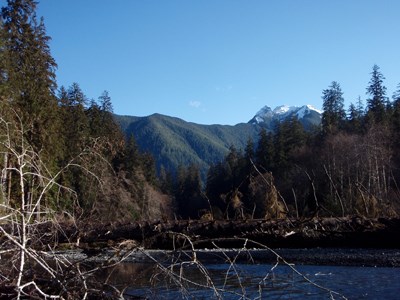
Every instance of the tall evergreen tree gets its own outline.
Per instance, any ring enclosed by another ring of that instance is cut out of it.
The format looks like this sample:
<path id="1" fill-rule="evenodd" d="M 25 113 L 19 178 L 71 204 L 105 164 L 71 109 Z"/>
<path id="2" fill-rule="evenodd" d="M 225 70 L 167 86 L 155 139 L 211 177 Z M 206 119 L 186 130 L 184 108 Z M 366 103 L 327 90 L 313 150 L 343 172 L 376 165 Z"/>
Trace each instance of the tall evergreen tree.
<path id="1" fill-rule="evenodd" d="M 58 92 L 58 96 L 57 98 L 59 107 L 61 108 L 65 108 L 65 107 L 69 106 L 69 102 L 68 93 L 65 87 L 63 86 L 61 86 Z"/>
<path id="2" fill-rule="evenodd" d="M 189 167 L 185 168 L 181 166 L 178 169 L 177 174 L 177 178 L 175 190 L 175 198 L 178 208 L 178 213 L 181 217 L 185 219 L 192 218 L 196 219 L 199 218 L 199 210 L 207 208 L 207 202 L 202 198 L 201 193 L 201 184 L 200 173 L 199 169 L 196 165 L 192 164 Z"/>
<path id="3" fill-rule="evenodd" d="M 252 139 L 250 138 L 249 138 L 246 145 L 243 159 L 244 159 L 243 165 L 244 171 L 247 175 L 250 174 L 250 173 L 252 169 L 252 162 L 254 159 L 254 154 L 255 156 L 254 149 L 254 143 Z"/>
<path id="4" fill-rule="evenodd" d="M 357 100 L 357 104 L 356 108 L 359 116 L 362 117 L 366 116 L 365 115 L 365 110 L 364 106 L 363 101 L 360 96 L 359 96 Z"/>
<path id="5" fill-rule="evenodd" d="M 66 90 L 62 87 L 59 92 L 59 97 L 58 102 L 61 103 L 61 116 L 60 118 L 62 122 L 62 133 L 60 138 L 63 136 L 64 140 L 65 158 L 68 160 L 78 155 L 83 149 L 89 136 L 89 121 L 85 112 L 85 104 L 87 103 L 87 99 L 80 87 L 78 83 L 74 83 Z"/>
<path id="6" fill-rule="evenodd" d="M 277 126 L 275 135 L 274 136 L 274 146 L 275 152 L 274 161 L 275 165 L 274 174 L 278 173 L 282 175 L 291 167 L 291 157 L 294 150 L 304 145 L 306 136 L 302 125 L 298 120 L 296 116 L 289 119 L 284 121 Z"/>
<path id="7" fill-rule="evenodd" d="M 113 116 L 113 108 L 110 95 L 109 95 L 108 91 L 104 91 L 99 98 L 99 105 L 101 112 L 101 121 L 103 133 L 103 136 L 106 136 L 111 140 L 115 141 L 115 139 L 121 139 L 120 128 L 116 123 Z"/>
<path id="8" fill-rule="evenodd" d="M 109 152 L 111 152 L 106 155 L 113 157 L 117 153 L 123 151 L 125 138 L 121 128 L 117 123 L 114 117 L 113 111 L 113 107 L 110 96 L 108 91 L 104 91 L 99 98 L 99 102 L 101 113 L 102 134 L 101 136 L 106 139 L 109 143 L 110 147 L 109 148 Z"/>
<path id="9" fill-rule="evenodd" d="M 71 86 L 67 91 L 68 99 L 68 106 L 71 107 L 78 107 L 80 110 L 84 110 L 88 102 L 87 97 L 86 97 L 78 83 L 74 82 Z"/>
<path id="10" fill-rule="evenodd" d="M 263 128 L 262 128 L 259 134 L 258 146 L 257 147 L 255 155 L 256 157 L 256 163 L 263 168 L 264 172 L 266 170 L 271 171 L 274 167 L 274 154 L 275 156 L 274 150 L 273 137 L 271 133 L 267 133 L 267 131 Z"/>
<path id="11" fill-rule="evenodd" d="M 144 175 L 148 183 L 153 184 L 151 185 L 156 186 L 157 182 L 156 162 L 155 161 L 154 157 L 148 152 L 146 152 L 141 155 L 141 166 L 144 173 Z"/>
<path id="12" fill-rule="evenodd" d="M 244 156 L 246 160 L 253 160 L 254 152 L 254 143 L 252 139 L 250 138 L 249 138 L 246 145 L 245 150 L 245 154 Z"/>
<path id="13" fill-rule="evenodd" d="M 210 200 L 212 204 L 218 206 L 222 209 L 223 206 L 220 200 L 220 196 L 222 193 L 226 193 L 229 189 L 231 185 L 227 181 L 226 171 L 223 162 L 218 162 L 220 163 L 212 164 L 210 167 L 207 174 L 206 191 L 207 196 Z"/>
<path id="14" fill-rule="evenodd" d="M 125 157 L 124 161 L 125 169 L 128 173 L 128 177 L 133 178 L 134 173 L 138 171 L 139 167 L 142 163 L 141 159 L 141 155 L 136 141 L 133 135 L 134 134 L 131 134 L 127 142 L 125 149 Z"/>
<path id="15" fill-rule="evenodd" d="M 105 112 L 111 113 L 112 115 L 113 111 L 113 106 L 111 100 L 111 98 L 108 91 L 103 91 L 103 92 L 99 98 L 101 110 Z"/>
<path id="16" fill-rule="evenodd" d="M 355 104 L 351 103 L 349 107 L 348 126 L 348 131 L 352 133 L 360 133 L 362 132 L 364 113 L 364 111 L 362 103 L 361 97 L 358 97 L 357 106 Z"/>
<path id="17" fill-rule="evenodd" d="M 229 149 L 231 149 L 230 150 L 225 159 L 225 166 L 228 178 L 230 178 L 231 187 L 232 189 L 238 187 L 241 183 L 243 179 L 242 175 L 242 168 L 241 163 L 243 162 L 242 158 L 242 154 L 240 150 L 237 150 L 235 146 L 231 145 Z"/>
<path id="18" fill-rule="evenodd" d="M 369 99 L 367 99 L 368 119 L 369 122 L 373 122 L 380 123 L 385 120 L 386 112 L 388 105 L 388 99 L 386 96 L 386 87 L 382 84 L 385 78 L 381 72 L 379 66 L 373 65 L 373 70 L 371 74 L 371 79 L 367 88 L 367 95 L 371 95 Z"/>
<path id="19" fill-rule="evenodd" d="M 323 134 L 326 135 L 333 134 L 342 128 L 344 121 L 346 117 L 346 113 L 344 109 L 344 102 L 343 93 L 339 84 L 335 81 L 333 81 L 328 89 L 324 89 L 322 98 L 323 100 L 322 128 Z"/>
<path id="20" fill-rule="evenodd" d="M 101 136 L 104 130 L 104 128 L 102 122 L 102 115 L 100 107 L 97 102 L 93 99 L 91 99 L 90 102 L 88 109 L 86 110 L 86 114 L 88 118 L 90 135 L 92 137 L 97 137 Z"/>
<path id="21" fill-rule="evenodd" d="M 50 52 L 49 45 L 50 38 L 46 34 L 43 17 L 38 23 L 35 10 L 38 2 L 31 0 L 7 0 L 7 6 L 3 7 L 1 13 L 4 32 L 4 70 L 7 87 L 7 97 L 22 120 L 26 133 L 26 137 L 37 152 L 45 149 L 49 151 L 55 149 L 57 131 L 56 124 L 57 102 L 54 94 L 56 87 L 55 74 L 56 64 Z"/>

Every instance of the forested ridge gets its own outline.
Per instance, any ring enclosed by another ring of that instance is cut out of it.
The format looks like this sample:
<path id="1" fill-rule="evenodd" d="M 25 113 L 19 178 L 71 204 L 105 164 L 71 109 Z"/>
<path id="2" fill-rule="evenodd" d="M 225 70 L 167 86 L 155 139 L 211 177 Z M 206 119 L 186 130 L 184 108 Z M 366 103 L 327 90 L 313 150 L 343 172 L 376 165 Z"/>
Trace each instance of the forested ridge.
<path id="1" fill-rule="evenodd" d="M 114 120 L 111 95 L 105 90 L 96 100 L 88 98 L 77 82 L 67 87 L 57 87 L 55 71 L 57 66 L 49 47 L 50 38 L 46 33 L 43 19 L 38 20 L 35 13 L 37 2 L 28 0 L 14 1 L 2 8 L 0 93 L 1 101 L 1 196 L 2 214 L 6 215 L 10 209 L 30 212 L 35 220 L 50 215 L 62 219 L 108 220 L 185 219 L 232 219 L 359 215 L 364 217 L 397 216 L 399 211 L 399 170 L 400 158 L 397 150 L 400 142 L 400 88 L 391 96 L 387 95 L 383 74 L 377 65 L 373 66 L 370 81 L 366 89 L 366 103 L 359 99 L 346 110 L 340 84 L 334 81 L 322 92 L 323 110 L 322 127 L 305 130 L 295 117 L 275 125 L 273 131 L 261 130 L 257 138 L 249 138 L 244 150 L 233 142 L 228 154 L 223 161 L 212 163 L 204 183 L 198 165 L 181 165 L 175 173 L 165 167 L 157 173 L 154 156 L 141 151 L 132 134 L 128 136 Z M 207 130 L 201 135 L 207 139 Z"/>
<path id="2" fill-rule="evenodd" d="M 73 83 L 68 87 L 57 87 L 55 72 L 57 65 L 51 54 L 49 46 L 50 37 L 46 33 L 43 19 L 38 20 L 35 13 L 37 2 L 29 0 L 8 2 L 1 12 L 2 21 L 1 26 L 0 121 L 1 211 L 5 216 L 11 208 L 33 211 L 36 218 L 50 214 L 59 218 L 95 220 L 136 220 L 142 218 L 158 218 L 171 212 L 169 197 L 158 191 L 154 160 L 151 155 L 140 152 L 134 140 L 125 137 L 119 126 L 115 123 L 113 116 L 113 108 L 110 94 L 106 90 L 95 100 L 87 97 L 78 83 Z"/>
<path id="3" fill-rule="evenodd" d="M 249 137 L 256 139 L 260 126 L 255 124 L 243 123 L 232 125 L 221 125 L 217 124 L 207 125 L 192 123 L 173 117 L 157 114 L 144 117 L 135 117 L 114 115 L 116 120 L 120 125 L 124 132 L 128 136 L 133 135 L 140 149 L 143 151 L 151 153 L 155 159 L 157 171 L 160 175 L 161 170 L 170 172 L 175 175 L 177 170 L 180 167 L 194 164 L 199 168 L 202 181 L 205 182 L 210 163 L 215 163 L 221 161 L 229 151 L 230 145 L 234 145 L 239 148 L 244 148 Z"/>

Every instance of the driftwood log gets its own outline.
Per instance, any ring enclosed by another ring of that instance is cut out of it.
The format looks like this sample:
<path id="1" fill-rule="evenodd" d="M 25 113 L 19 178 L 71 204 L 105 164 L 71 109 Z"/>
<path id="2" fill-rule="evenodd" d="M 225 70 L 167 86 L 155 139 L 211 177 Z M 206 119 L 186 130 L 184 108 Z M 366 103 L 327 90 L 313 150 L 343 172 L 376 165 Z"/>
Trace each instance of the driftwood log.
<path id="1" fill-rule="evenodd" d="M 215 245 L 211 241 L 217 242 L 219 247 L 235 248 L 243 246 L 243 239 L 249 239 L 270 247 L 291 248 L 335 247 L 386 248 L 400 248 L 400 219 L 367 219 L 359 217 L 345 218 L 317 218 L 306 220 L 295 219 L 271 220 L 233 220 L 229 221 L 215 220 L 187 220 L 143 222 L 98 224 L 94 223 L 60 224 L 45 223 L 38 225 L 35 231 L 40 233 L 42 243 L 56 244 L 67 243 L 79 245 L 115 245 L 125 240 L 134 240 L 139 245 L 148 249 L 170 249 L 187 246 L 187 239 L 196 244 L 196 248 L 211 248 Z"/>

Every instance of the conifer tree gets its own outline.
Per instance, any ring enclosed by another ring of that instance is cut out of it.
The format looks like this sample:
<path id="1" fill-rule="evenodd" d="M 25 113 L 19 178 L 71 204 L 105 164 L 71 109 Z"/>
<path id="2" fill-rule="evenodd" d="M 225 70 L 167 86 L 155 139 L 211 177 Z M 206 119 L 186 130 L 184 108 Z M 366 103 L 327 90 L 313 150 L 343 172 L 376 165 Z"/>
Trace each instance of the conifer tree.
<path id="1" fill-rule="evenodd" d="M 88 118 L 90 135 L 92 137 L 98 137 L 102 135 L 104 130 L 104 128 L 102 122 L 102 115 L 100 107 L 97 102 L 93 99 L 91 99 L 90 102 L 88 109 L 86 110 L 86 114 Z"/>
<path id="2" fill-rule="evenodd" d="M 57 137 L 57 102 L 54 94 L 56 89 L 55 74 L 56 64 L 50 52 L 49 45 L 50 38 L 46 34 L 43 17 L 38 23 L 35 10 L 38 2 L 31 0 L 7 0 L 7 6 L 3 7 L 1 13 L 3 24 L 4 48 L 4 70 L 7 87 L 7 97 L 21 118 L 27 132 L 26 137 L 36 152 L 45 149 L 47 152 L 56 149 Z"/>
<path id="3" fill-rule="evenodd" d="M 200 173 L 199 169 L 196 165 L 192 164 L 187 168 L 185 168 L 182 166 L 179 167 L 177 173 L 177 179 L 175 189 L 175 198 L 178 208 L 178 212 L 181 217 L 185 219 L 192 218 L 196 219 L 199 218 L 199 210 L 207 208 L 206 202 L 201 196 L 201 186 Z"/>
<path id="4" fill-rule="evenodd" d="M 133 178 L 134 173 L 138 171 L 138 167 L 142 164 L 141 157 L 137 143 L 133 135 L 134 134 L 131 134 L 127 142 L 125 152 L 125 159 L 124 161 L 125 169 L 128 173 L 128 177 Z"/>
<path id="5" fill-rule="evenodd" d="M 290 162 L 292 153 L 295 149 L 300 147 L 304 144 L 305 140 L 305 135 L 304 128 L 298 120 L 296 116 L 294 116 L 289 119 L 284 121 L 277 126 L 276 131 L 274 137 L 274 144 L 275 154 L 274 159 L 275 167 L 274 172 L 283 175 L 291 166 Z"/>
<path id="6" fill-rule="evenodd" d="M 106 148 L 105 146 L 103 155 L 109 159 L 110 161 L 115 159 L 117 155 L 123 155 L 124 149 L 124 136 L 120 127 L 114 119 L 111 98 L 108 92 L 104 91 L 98 99 L 98 102 L 92 99 L 89 106 L 85 111 L 89 123 L 88 127 L 90 137 L 95 139 L 100 138 L 104 144 L 108 144 Z"/>
<path id="7" fill-rule="evenodd" d="M 114 145 L 118 148 L 117 151 L 122 150 L 118 146 L 124 138 L 119 125 L 115 121 L 113 114 L 113 108 L 110 95 L 108 91 L 104 91 L 99 98 L 99 106 L 101 113 L 101 121 L 100 119 L 101 127 L 101 136 L 105 137 Z"/>
<path id="8" fill-rule="evenodd" d="M 235 188 L 241 183 L 242 179 L 241 168 L 240 164 L 242 156 L 239 150 L 237 150 L 235 146 L 231 145 L 229 149 L 230 150 L 225 159 L 225 167 L 227 176 L 230 180 L 231 184 L 231 188 Z"/>
<path id="9" fill-rule="evenodd" d="M 61 86 L 58 92 L 58 96 L 57 98 L 58 102 L 58 106 L 61 108 L 65 108 L 65 107 L 69 106 L 68 92 L 64 86 Z"/>
<path id="10" fill-rule="evenodd" d="M 246 160 L 252 160 L 254 155 L 254 144 L 253 140 L 249 138 L 246 145 L 245 150 L 245 154 L 244 156 Z"/>
<path id="11" fill-rule="evenodd" d="M 371 79 L 367 88 L 367 93 L 371 97 L 367 99 L 368 117 L 368 121 L 371 123 L 380 123 L 384 121 L 386 116 L 386 111 L 388 106 L 388 99 L 386 96 L 386 87 L 382 84 L 385 78 L 381 72 L 379 66 L 373 65 L 373 70 L 371 74 Z"/>
<path id="12" fill-rule="evenodd" d="M 259 134 L 258 146 L 257 147 L 255 155 L 256 157 L 256 163 L 260 166 L 265 170 L 271 171 L 274 167 L 274 147 L 272 134 L 267 132 L 264 128 L 262 128 Z"/>
<path id="13" fill-rule="evenodd" d="M 63 103 L 61 117 L 63 127 L 64 147 L 66 150 L 66 158 L 69 160 L 79 154 L 83 149 L 89 136 L 89 121 L 85 113 L 85 106 L 87 102 L 87 99 L 80 87 L 78 83 L 73 83 L 71 87 L 70 86 L 66 92 L 64 88 L 60 90 L 58 103 Z"/>
<path id="14" fill-rule="evenodd" d="M 348 131 L 352 133 L 361 133 L 362 131 L 363 121 L 364 115 L 364 111 L 362 103 L 361 97 L 358 97 L 357 106 L 355 104 L 351 103 L 349 107 L 348 126 Z"/>
<path id="15" fill-rule="evenodd" d="M 244 159 L 243 165 L 244 173 L 246 173 L 246 175 L 249 175 L 251 173 L 252 167 L 252 161 L 253 163 L 255 153 L 254 152 L 254 143 L 252 139 L 250 138 L 249 138 L 246 145 L 243 159 Z"/>
<path id="16" fill-rule="evenodd" d="M 146 177 L 147 182 L 155 186 L 156 186 L 157 182 L 156 162 L 155 161 L 154 157 L 148 152 L 146 152 L 141 155 L 141 166 L 144 173 L 145 179 Z"/>
<path id="17" fill-rule="evenodd" d="M 111 100 L 111 98 L 108 91 L 103 91 L 103 92 L 99 98 L 101 110 L 105 112 L 111 113 L 112 115 L 113 111 L 113 106 Z"/>
<path id="18" fill-rule="evenodd" d="M 67 91 L 68 101 L 68 106 L 71 107 L 75 107 L 79 108 L 79 110 L 83 111 L 86 106 L 88 101 L 86 97 L 78 83 L 74 82 L 69 88 Z"/>
<path id="19" fill-rule="evenodd" d="M 335 81 L 333 81 L 328 89 L 324 89 L 322 98 L 323 102 L 322 128 L 323 134 L 327 135 L 336 133 L 338 130 L 342 128 L 346 115 L 344 108 L 344 100 L 342 91 L 340 85 Z"/>
<path id="20" fill-rule="evenodd" d="M 56 64 L 50 52 L 49 45 L 50 38 L 46 34 L 43 18 L 38 21 L 35 10 L 38 2 L 30 0 L 8 0 L 6 5 L 1 10 L 1 45 L 0 97 L 2 117 L 6 117 L 8 122 L 13 124 L 13 127 L 22 132 L 24 141 L 46 167 L 48 171 L 52 172 L 58 169 L 57 163 L 62 155 L 62 147 L 59 126 L 57 101 L 54 93 L 56 88 L 55 75 Z M 34 176 L 27 176 L 25 185 L 27 197 L 33 198 L 37 189 L 35 190 Z M 17 168 L 18 162 L 9 160 L 9 155 L 5 152 L 4 157 L 7 165 L 11 168 Z M 12 174 L 8 178 L 9 191 L 15 190 Z M 49 192 L 41 204 L 49 204 L 52 197 Z M 36 174 L 37 170 L 31 169 L 32 174 Z"/>

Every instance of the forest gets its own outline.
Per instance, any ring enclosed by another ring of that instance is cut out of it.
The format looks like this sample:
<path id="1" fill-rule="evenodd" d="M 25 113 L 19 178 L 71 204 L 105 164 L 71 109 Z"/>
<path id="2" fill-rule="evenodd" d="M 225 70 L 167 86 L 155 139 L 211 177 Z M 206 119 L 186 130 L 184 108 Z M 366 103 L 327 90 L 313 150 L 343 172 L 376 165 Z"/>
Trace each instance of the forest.
<path id="1" fill-rule="evenodd" d="M 210 166 L 206 180 L 202 182 L 199 167 L 194 164 L 180 167 L 176 172 L 164 169 L 157 170 L 154 157 L 139 148 L 133 135 L 127 136 L 115 119 L 110 93 L 105 91 L 95 99 L 88 98 L 78 83 L 58 87 L 56 77 L 57 64 L 52 55 L 43 18 L 38 19 L 36 14 L 37 2 L 32 0 L 9 0 L 1 10 L 0 39 L 0 297 L 23 299 L 27 297 L 71 299 L 114 295 L 116 289 L 93 279 L 93 274 L 120 263 L 136 249 L 135 240 L 157 244 L 160 237 L 174 245 L 191 245 L 193 259 L 190 264 L 204 270 L 195 255 L 193 240 L 199 235 L 190 236 L 176 229 L 193 227 L 194 233 L 217 233 L 227 229 L 228 235 L 237 227 L 247 234 L 248 228 L 256 226 L 269 238 L 274 235 L 279 241 L 293 235 L 293 224 L 310 224 L 302 232 L 308 239 L 312 228 L 338 228 L 336 221 L 343 217 L 357 217 L 339 224 L 347 232 L 359 227 L 375 230 L 384 223 L 368 223 L 369 219 L 398 217 L 400 210 L 400 106 L 400 84 L 391 98 L 387 93 L 383 74 L 377 64 L 372 67 L 371 78 L 366 89 L 366 104 L 360 98 L 346 110 L 340 84 L 334 81 L 322 91 L 323 113 L 321 126 L 305 130 L 296 118 L 275 124 L 274 131 L 261 129 L 257 140 L 249 139 L 245 149 L 236 148 L 234 143 L 224 159 Z M 112 259 L 92 268 L 58 256 L 56 252 L 61 243 L 77 248 L 100 241 L 106 246 L 117 250 Z M 238 241 L 246 250 L 248 235 Z M 312 223 L 315 217 L 327 218 L 318 223 Z M 384 238 L 392 242 L 391 230 Z M 166 278 L 173 272 L 164 267 Z M 110 239 L 113 235 L 116 241 L 125 240 L 119 244 Z M 350 234 L 347 241 L 351 241 L 355 235 Z M 152 239 L 145 241 L 147 232 Z M 378 229 L 373 237 L 381 235 Z M 332 236 L 328 235 L 325 240 L 330 241 Z M 391 227 L 398 229 L 398 222 Z M 200 220 L 192 225 L 191 220 Z M 102 294 L 108 288 L 108 294 Z"/>
<path id="2" fill-rule="evenodd" d="M 339 83 L 334 81 L 322 94 L 323 105 L 322 126 L 306 132 L 296 118 L 277 124 L 274 132 L 261 131 L 256 145 L 250 139 L 245 150 L 241 151 L 232 147 L 224 161 L 211 167 L 207 179 L 206 194 L 211 203 L 216 206 L 215 210 L 227 217 L 252 217 L 259 218 L 321 216 L 342 216 L 357 215 L 369 218 L 399 216 L 399 191 L 398 187 L 400 159 L 397 149 L 399 149 L 400 83 L 390 102 L 386 94 L 385 79 L 378 66 L 373 65 L 370 81 L 366 89 L 367 99 L 365 108 L 360 98 L 345 111 L 343 93 Z"/>
<path id="3" fill-rule="evenodd" d="M 346 110 L 340 84 L 334 81 L 322 91 L 323 111 L 321 127 L 305 130 L 296 118 L 275 124 L 274 131 L 261 130 L 257 141 L 249 139 L 245 149 L 237 149 L 233 144 L 224 160 L 210 166 L 206 182 L 202 182 L 198 165 L 182 166 L 174 173 L 169 170 L 156 171 L 154 158 L 150 154 L 141 152 L 132 135 L 126 136 L 114 119 L 111 95 L 105 90 L 96 100 L 87 98 L 77 82 L 68 87 L 57 87 L 55 73 L 57 65 L 51 53 L 43 19 L 37 20 L 35 1 L 10 1 L 2 10 L 0 59 L 1 134 L 0 138 L 1 198 L 2 214 L 7 214 L 8 209 L 27 210 L 37 219 L 48 215 L 64 218 L 107 221 L 113 220 L 198 219 L 225 219 L 272 218 L 323 216 L 341 216 L 358 215 L 366 217 L 397 216 L 400 208 L 399 179 L 400 157 L 397 150 L 400 142 L 400 84 L 391 99 L 387 94 L 383 75 L 378 65 L 373 65 L 370 82 L 366 88 L 366 104 L 360 98 Z"/>
<path id="4" fill-rule="evenodd" d="M 169 211 L 169 198 L 158 191 L 153 158 L 145 153 L 139 153 L 134 140 L 125 137 L 113 117 L 113 109 L 110 94 L 105 90 L 96 100 L 87 98 L 77 82 L 68 87 L 57 87 L 55 73 L 57 66 L 49 47 L 50 38 L 46 33 L 43 19 L 36 19 L 36 1 L 9 1 L 8 6 L 2 8 L 1 39 L 0 53 L 1 57 L 0 89 L 1 121 L 0 137 L 1 195 L 2 210 L 5 214 L 9 208 L 35 211 L 34 215 L 38 218 L 47 213 L 63 218 L 79 218 L 100 220 L 121 219 L 155 218 L 160 216 L 162 210 Z M 148 205 L 155 209 L 149 211 L 144 205 Z"/>

